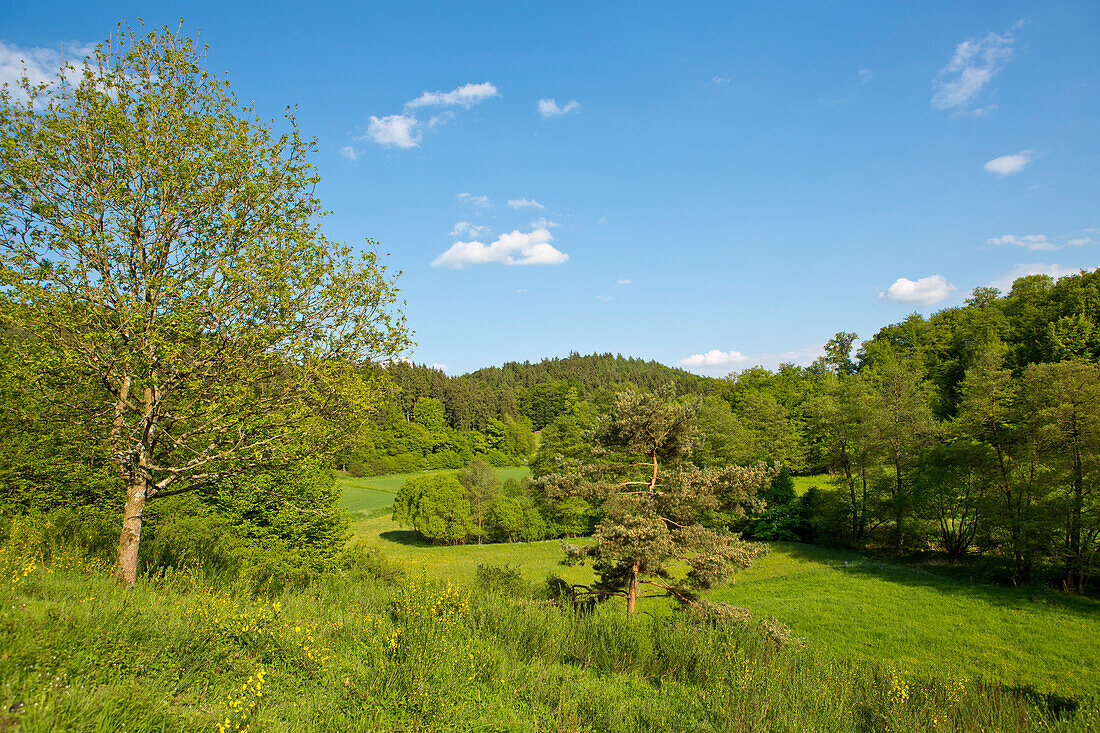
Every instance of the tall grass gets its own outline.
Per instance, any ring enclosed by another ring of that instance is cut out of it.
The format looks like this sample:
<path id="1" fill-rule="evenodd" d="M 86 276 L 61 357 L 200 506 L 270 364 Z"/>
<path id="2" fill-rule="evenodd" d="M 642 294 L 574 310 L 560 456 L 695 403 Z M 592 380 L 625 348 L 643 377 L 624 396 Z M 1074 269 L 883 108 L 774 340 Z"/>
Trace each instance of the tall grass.
<path id="1" fill-rule="evenodd" d="M 255 596 L 250 585 L 230 579 L 215 585 L 204 574 L 170 571 L 125 590 L 111 582 L 102 568 L 66 560 L 52 565 L 10 543 L 0 550 L 0 730 L 45 731 L 334 731 L 357 730 L 448 731 L 735 731 L 1094 730 L 1100 721 L 1095 696 L 1064 698 L 946 675 L 930 677 L 892 666 L 842 663 L 796 645 L 780 645 L 749 623 L 696 623 L 684 617 L 628 619 L 618 606 L 608 604 L 586 614 L 520 587 L 465 587 L 402 573 L 377 556 L 361 556 L 341 574 L 315 578 L 307 587 L 273 596 Z"/>

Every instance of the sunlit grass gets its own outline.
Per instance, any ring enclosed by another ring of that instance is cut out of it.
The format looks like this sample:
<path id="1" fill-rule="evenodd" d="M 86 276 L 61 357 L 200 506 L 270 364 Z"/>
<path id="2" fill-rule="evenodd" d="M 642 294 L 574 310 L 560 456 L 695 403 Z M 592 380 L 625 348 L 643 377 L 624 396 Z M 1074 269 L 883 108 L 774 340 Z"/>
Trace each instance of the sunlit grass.
<path id="1" fill-rule="evenodd" d="M 905 566 L 874 562 L 856 553 L 808 545 L 773 543 L 770 554 L 736 575 L 736 584 L 712 592 L 713 598 L 750 609 L 756 617 L 775 616 L 814 649 L 842 660 L 888 662 L 925 674 L 955 674 L 1044 690 L 1080 693 L 1100 688 L 1100 602 L 1042 589 L 1023 590 L 962 582 Z M 448 546 L 422 544 L 415 533 L 394 523 L 386 516 L 354 523 L 355 537 L 377 547 L 406 568 L 436 578 L 471 584 L 479 564 L 512 565 L 530 583 L 542 583 L 550 573 L 579 584 L 593 581 L 592 570 L 585 566 L 565 567 L 559 564 L 563 554 L 560 541 Z M 662 616 L 670 612 L 668 603 L 651 601 L 645 608 Z"/>

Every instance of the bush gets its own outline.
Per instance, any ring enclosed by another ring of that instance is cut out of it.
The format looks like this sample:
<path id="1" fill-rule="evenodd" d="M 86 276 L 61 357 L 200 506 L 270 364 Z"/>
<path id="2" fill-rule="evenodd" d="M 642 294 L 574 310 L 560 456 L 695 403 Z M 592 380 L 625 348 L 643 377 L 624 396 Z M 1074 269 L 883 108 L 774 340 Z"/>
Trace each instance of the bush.
<path id="1" fill-rule="evenodd" d="M 483 590 L 508 596 L 517 596 L 527 594 L 529 590 L 528 584 L 524 581 L 519 570 L 508 565 L 502 567 L 485 564 L 481 564 L 476 568 L 475 579 L 477 586 Z"/>

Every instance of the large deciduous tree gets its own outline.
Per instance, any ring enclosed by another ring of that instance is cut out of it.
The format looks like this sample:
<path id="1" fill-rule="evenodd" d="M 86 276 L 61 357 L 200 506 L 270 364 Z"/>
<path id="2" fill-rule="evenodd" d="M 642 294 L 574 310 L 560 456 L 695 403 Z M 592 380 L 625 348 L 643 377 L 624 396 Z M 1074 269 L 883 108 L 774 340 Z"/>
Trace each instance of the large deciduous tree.
<path id="1" fill-rule="evenodd" d="M 929 443 L 936 430 L 930 405 L 930 390 L 912 363 L 898 359 L 889 359 L 875 369 L 872 378 L 875 392 L 870 417 L 875 434 L 876 449 L 892 475 L 889 481 L 884 483 L 885 492 L 894 523 L 894 551 L 901 555 L 904 545 L 904 521 L 914 502 L 913 489 L 920 453 Z"/>
<path id="2" fill-rule="evenodd" d="M 1064 553 L 1066 568 L 1065 587 L 1069 590 L 1084 593 L 1100 553 L 1100 420 L 1100 366 L 1081 360 L 1030 366 L 1024 374 L 1023 385 L 1029 415 L 1034 424 L 1035 439 L 1049 472 L 1048 481 L 1055 487 L 1060 512 L 1064 518 Z"/>
<path id="3" fill-rule="evenodd" d="M 695 603 L 695 589 L 711 587 L 739 568 L 747 567 L 761 547 L 744 542 L 726 529 L 707 528 L 701 520 L 722 511 L 734 513 L 763 505 L 756 494 L 772 473 L 761 464 L 753 468 L 698 468 L 686 460 L 697 441 L 695 426 L 698 401 L 677 403 L 671 387 L 654 394 L 618 393 L 609 413 L 602 418 L 590 437 L 602 461 L 573 466 L 571 472 L 546 475 L 537 480 L 548 497 L 579 497 L 603 504 L 604 516 L 596 528 L 593 545 L 566 548 L 568 561 L 591 560 L 600 580 L 592 587 L 581 587 L 581 591 L 599 597 L 618 596 L 626 599 L 628 612 L 633 613 L 646 585 L 658 595 L 670 595 L 684 603 Z M 685 578 L 674 577 L 672 563 L 682 563 L 688 569 Z"/>
<path id="4" fill-rule="evenodd" d="M 99 392 L 94 407 L 77 418 L 108 446 L 126 494 L 116 573 L 123 582 L 134 583 L 145 502 L 194 489 L 258 468 L 292 464 L 304 455 L 326 451 L 350 419 L 378 396 L 378 384 L 360 378 L 362 362 L 394 355 L 409 343 L 393 280 L 370 245 L 362 255 L 325 239 L 317 224 L 323 208 L 313 191 L 319 179 L 310 160 L 316 144 L 303 139 L 290 111 L 282 124 L 263 120 L 234 97 L 228 81 L 206 71 L 205 54 L 190 40 L 165 29 L 145 34 L 123 29 L 76 68 L 63 69 L 55 83 L 0 89 L 0 263 L 8 320 L 23 338 L 40 343 L 41 370 L 63 368 Z"/>

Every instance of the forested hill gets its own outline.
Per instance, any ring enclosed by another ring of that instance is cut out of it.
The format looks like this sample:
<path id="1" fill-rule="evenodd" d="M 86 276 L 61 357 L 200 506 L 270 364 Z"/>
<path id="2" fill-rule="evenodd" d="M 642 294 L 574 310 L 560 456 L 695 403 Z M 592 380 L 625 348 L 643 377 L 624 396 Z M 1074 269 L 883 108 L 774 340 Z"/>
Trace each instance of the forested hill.
<path id="1" fill-rule="evenodd" d="M 704 394 L 713 390 L 720 382 L 655 362 L 609 354 L 581 355 L 573 352 L 568 357 L 544 359 L 538 362 L 510 362 L 498 367 L 489 367 L 464 375 L 452 377 L 437 369 L 406 362 L 391 363 L 387 367 L 388 374 L 401 389 L 396 401 L 406 417 L 411 417 L 418 398 L 433 398 L 442 402 L 448 424 L 456 430 L 484 429 L 490 420 L 509 415 L 530 419 L 533 429 L 538 430 L 551 422 L 569 404 L 594 397 L 600 390 L 619 384 L 629 383 L 649 391 L 663 384 L 674 383 L 679 393 Z"/>

